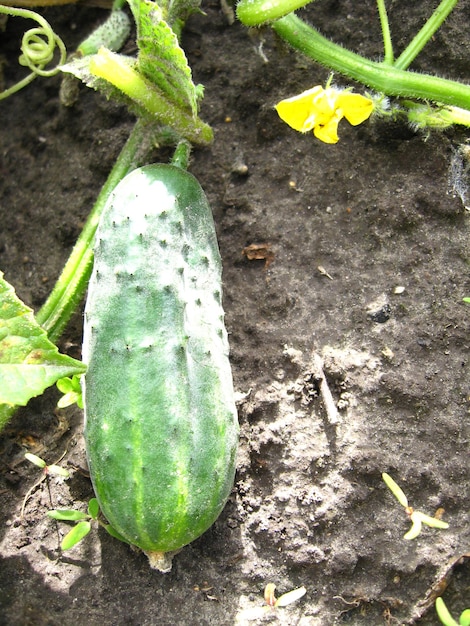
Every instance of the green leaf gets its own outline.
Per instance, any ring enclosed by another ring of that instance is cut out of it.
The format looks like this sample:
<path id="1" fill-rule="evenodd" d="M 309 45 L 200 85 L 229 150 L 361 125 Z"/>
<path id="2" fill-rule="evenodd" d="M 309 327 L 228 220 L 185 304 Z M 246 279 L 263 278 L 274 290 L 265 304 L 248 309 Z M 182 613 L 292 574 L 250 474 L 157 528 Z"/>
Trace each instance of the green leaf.
<path id="1" fill-rule="evenodd" d="M 70 549 L 76 545 L 90 532 L 91 528 L 90 522 L 86 521 L 81 521 L 68 532 L 63 539 L 61 543 L 61 549 L 65 551 Z"/>
<path id="2" fill-rule="evenodd" d="M 83 401 L 80 380 L 80 376 L 75 375 L 72 377 L 67 377 L 59 380 L 56 385 L 59 391 L 60 391 L 64 394 L 57 404 L 58 408 L 64 408 L 75 403 L 79 406 L 78 407 L 83 409 Z"/>
<path id="3" fill-rule="evenodd" d="M 401 505 L 406 508 L 408 507 L 408 501 L 406 496 L 402 490 L 396 482 L 391 478 L 389 474 L 385 473 L 382 473 L 382 479 Z"/>
<path id="4" fill-rule="evenodd" d="M 441 622 L 445 626 L 458 626 L 457 622 L 453 619 L 444 602 L 442 598 L 438 597 L 435 602 L 436 611 Z"/>
<path id="5" fill-rule="evenodd" d="M 42 458 L 35 455 L 31 453 L 25 453 L 25 458 L 35 465 L 43 469 L 46 467 L 46 463 Z"/>
<path id="6" fill-rule="evenodd" d="M 196 118 L 197 112 L 198 91 L 193 82 L 190 68 L 183 50 L 180 46 L 176 34 L 165 20 L 162 11 L 158 5 L 150 0 L 128 0 L 131 9 L 137 26 L 138 64 L 139 69 L 144 76 L 160 88 L 162 92 L 180 108 L 189 112 Z"/>
<path id="7" fill-rule="evenodd" d="M 465 609 L 460 616 L 459 620 L 460 626 L 470 626 L 470 609 Z"/>
<path id="8" fill-rule="evenodd" d="M 97 519 L 99 514 L 100 508 L 98 501 L 96 498 L 92 498 L 89 502 L 88 507 L 88 513 L 90 517 L 96 520 Z"/>
<path id="9" fill-rule="evenodd" d="M 75 374 L 83 373 L 87 367 L 81 362 L 59 353 L 57 347 L 48 340 L 46 332 L 36 322 L 32 310 L 21 302 L 16 295 L 12 286 L 7 283 L 0 271 L 0 404 L 25 406 L 32 397 L 42 394 L 45 389 L 55 383 L 58 379 Z"/>
<path id="10" fill-rule="evenodd" d="M 88 516 L 86 513 L 76 510 L 59 509 L 57 510 L 52 510 L 47 512 L 48 516 L 54 519 L 62 521 L 75 521 L 86 520 Z"/>
<path id="11" fill-rule="evenodd" d="M 61 67 L 62 71 L 71 73 L 90 87 L 101 91 L 106 97 L 125 103 L 138 116 L 147 120 L 151 127 L 156 124 L 170 127 L 174 133 L 198 145 L 209 145 L 213 139 L 213 133 L 210 127 L 185 109 L 181 109 L 138 69 L 136 59 L 113 53 L 102 47 L 98 54 L 76 59 Z"/>
<path id="12" fill-rule="evenodd" d="M 66 377 L 59 380 L 58 380 L 56 385 L 59 391 L 65 394 L 69 393 L 75 390 L 74 387 L 73 379 L 69 377 Z"/>
<path id="13" fill-rule="evenodd" d="M 201 0 L 159 0 L 158 3 L 163 12 L 164 17 L 173 30 L 179 35 L 180 34 L 180 30 L 190 15 L 197 12 L 204 13 L 200 10 Z"/>
<path id="14" fill-rule="evenodd" d="M 60 466 L 52 464 L 52 465 L 47 466 L 47 473 L 53 475 L 60 476 L 66 479 L 70 477 L 70 474 L 68 470 Z"/>

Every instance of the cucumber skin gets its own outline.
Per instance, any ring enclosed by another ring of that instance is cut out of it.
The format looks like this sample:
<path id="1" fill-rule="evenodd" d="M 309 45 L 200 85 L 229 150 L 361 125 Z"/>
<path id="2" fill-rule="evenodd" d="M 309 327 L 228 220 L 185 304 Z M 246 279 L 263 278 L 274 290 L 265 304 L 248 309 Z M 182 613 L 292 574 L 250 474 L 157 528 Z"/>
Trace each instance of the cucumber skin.
<path id="1" fill-rule="evenodd" d="M 109 523 L 130 543 L 148 553 L 176 551 L 205 532 L 221 513 L 233 486 L 238 438 L 238 426 L 221 295 L 221 262 L 211 210 L 198 181 L 186 171 L 171 165 L 148 165 L 133 171 L 119 183 L 104 210 L 96 236 L 94 268 L 90 283 L 85 311 L 83 359 L 88 366 L 83 385 L 85 412 L 85 439 L 91 479 L 102 510 Z"/>

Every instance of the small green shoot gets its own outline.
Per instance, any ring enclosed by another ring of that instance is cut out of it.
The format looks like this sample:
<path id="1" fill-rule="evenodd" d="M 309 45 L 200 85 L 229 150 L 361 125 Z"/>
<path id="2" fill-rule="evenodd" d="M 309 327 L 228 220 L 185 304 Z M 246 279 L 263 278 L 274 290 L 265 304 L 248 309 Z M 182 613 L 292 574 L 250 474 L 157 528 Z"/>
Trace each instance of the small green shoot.
<path id="1" fill-rule="evenodd" d="M 71 377 L 66 377 L 59 380 L 56 384 L 59 391 L 64 394 L 57 404 L 58 408 L 64 408 L 76 403 L 78 407 L 82 409 L 84 408 L 80 382 L 81 375 L 74 375 Z"/>
<path id="2" fill-rule="evenodd" d="M 97 498 L 92 498 L 89 502 L 87 512 L 71 509 L 54 509 L 47 512 L 49 517 L 58 521 L 73 522 L 77 522 L 73 528 L 64 536 L 60 546 L 62 551 L 69 550 L 79 543 L 91 530 L 91 522 L 94 521 L 104 528 L 111 536 L 125 543 L 128 543 L 124 537 L 110 525 L 104 522 L 99 519 L 100 511 L 100 507 Z M 27 501 L 33 492 L 44 480 L 48 480 L 50 475 L 58 476 L 67 479 L 70 474 L 66 469 L 56 464 L 49 465 L 40 457 L 31 453 L 25 453 L 25 458 L 32 463 L 43 470 L 41 479 L 34 484 L 28 491 L 24 499 L 20 514 L 20 518 L 24 516 L 24 512 Z M 49 485 L 47 481 L 50 499 L 52 501 Z M 63 458 L 64 454 L 59 460 Z"/>
<path id="3" fill-rule="evenodd" d="M 30 496 L 41 483 L 46 479 L 50 497 L 50 491 L 48 479 L 51 474 L 65 479 L 69 478 L 69 472 L 64 468 L 56 464 L 47 465 L 45 461 L 40 457 L 31 453 L 25 453 L 25 458 L 30 462 L 43 470 L 41 478 L 28 490 L 24 498 L 20 513 L 20 517 L 23 518 L 26 504 Z M 60 458 L 58 462 L 62 459 L 65 453 Z"/>
<path id="4" fill-rule="evenodd" d="M 69 478 L 69 472 L 64 468 L 56 464 L 48 465 L 46 463 L 42 458 L 35 455 L 31 453 L 25 453 L 25 458 L 35 465 L 39 467 L 44 470 L 44 475 L 53 475 L 60 476 L 66 479 Z"/>
<path id="5" fill-rule="evenodd" d="M 387 473 L 383 473 L 382 477 L 385 483 L 397 500 L 404 508 L 412 523 L 412 528 L 402 537 L 406 540 L 412 540 L 419 536 L 421 532 L 423 524 L 433 528 L 445 529 L 449 528 L 449 524 L 435 517 L 429 516 L 419 511 L 416 511 L 408 505 L 408 500 L 402 489 L 399 486 Z"/>
<path id="6" fill-rule="evenodd" d="M 464 299 L 463 297 L 463 302 L 468 303 L 466 304 L 470 304 L 470 297 L 465 297 Z"/>
<path id="7" fill-rule="evenodd" d="M 276 598 L 275 593 L 276 585 L 272 583 L 268 583 L 265 588 L 264 595 L 265 605 L 242 611 L 237 617 L 237 621 L 249 621 L 259 619 L 266 615 L 268 613 L 273 613 L 277 608 L 285 607 L 295 602 L 304 596 L 306 592 L 306 588 L 303 586 L 290 591 Z"/>
<path id="8" fill-rule="evenodd" d="M 109 534 L 123 542 L 128 543 L 112 526 L 103 522 L 99 519 L 100 509 L 98 501 L 95 497 L 89 501 L 87 513 L 78 510 L 70 509 L 59 509 L 48 511 L 47 516 L 58 521 L 73 522 L 77 522 L 69 532 L 64 536 L 60 545 L 61 550 L 65 551 L 69 550 L 78 544 L 82 539 L 88 535 L 92 527 L 92 521 L 103 527 Z"/>
<path id="9" fill-rule="evenodd" d="M 440 597 L 436 599 L 435 606 L 437 614 L 441 622 L 445 626 L 470 626 L 470 609 L 464 610 L 460 616 L 458 623 L 453 618 L 446 606 L 443 599 Z"/>
<path id="10" fill-rule="evenodd" d="M 77 510 L 61 509 L 48 511 L 47 514 L 50 518 L 60 521 L 77 522 L 75 526 L 63 537 L 60 547 L 62 551 L 69 550 L 79 543 L 83 538 L 87 536 L 91 529 L 91 520 L 98 521 L 99 509 L 98 501 L 93 497 L 88 504 L 88 512 L 86 513 Z"/>

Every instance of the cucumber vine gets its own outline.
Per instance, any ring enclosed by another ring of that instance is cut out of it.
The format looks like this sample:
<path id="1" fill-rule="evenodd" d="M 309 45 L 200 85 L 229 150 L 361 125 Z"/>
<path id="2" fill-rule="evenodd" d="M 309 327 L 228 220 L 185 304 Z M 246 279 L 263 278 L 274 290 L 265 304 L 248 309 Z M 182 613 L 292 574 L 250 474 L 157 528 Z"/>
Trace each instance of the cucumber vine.
<path id="1" fill-rule="evenodd" d="M 48 77 L 53 76 L 60 72 L 60 66 L 66 61 L 66 48 L 64 42 L 53 30 L 49 23 L 39 14 L 28 9 L 9 7 L 0 4 L 0 14 L 34 20 L 38 23 L 37 27 L 27 30 L 23 35 L 19 60 L 20 65 L 27 67 L 31 70 L 30 74 L 14 85 L 0 93 L 0 100 L 7 98 L 31 83 L 37 76 Z M 59 52 L 59 62 L 53 69 L 45 69 L 54 59 L 56 48 Z"/>
<path id="2" fill-rule="evenodd" d="M 372 97 L 375 114 L 395 117 L 406 116 L 415 128 L 445 128 L 453 124 L 470 125 L 470 86 L 459 82 L 427 74 L 412 72 L 408 68 L 455 7 L 457 0 L 443 0 L 405 49 L 395 58 L 388 17 L 384 0 L 377 0 L 377 4 L 384 45 L 383 61 L 375 61 L 351 51 L 321 35 L 315 27 L 309 25 L 293 12 L 308 3 L 301 0 L 241 0 L 237 6 L 237 15 L 241 22 L 251 27 L 269 24 L 273 30 L 293 48 L 329 69 L 357 82 L 379 94 Z M 392 96 L 397 98 L 391 107 L 384 96 Z M 308 126 L 296 129 L 304 132 L 311 130 Z M 332 143 L 330 134 L 326 133 L 327 143 Z M 321 115 L 321 109 L 316 110 L 313 104 L 314 112 Z"/>
<path id="3" fill-rule="evenodd" d="M 212 141 L 212 130 L 196 115 L 203 89 L 193 83 L 190 69 L 176 33 L 181 31 L 181 19 L 197 9 L 198 0 L 180 0 L 176 2 L 163 2 L 161 7 L 147 0 L 129 0 L 137 27 L 138 58 L 115 54 L 115 50 L 123 44 L 129 31 L 126 17 L 121 17 L 123 0 L 116 0 L 108 20 L 81 43 L 77 53 L 65 63 L 65 47 L 61 59 L 60 71 L 77 76 L 109 97 L 124 100 L 137 115 L 137 120 L 89 215 L 82 231 L 50 295 L 35 316 L 34 324 L 21 334 L 36 338 L 44 330 L 50 343 L 58 340 L 70 318 L 82 300 L 92 269 L 94 236 L 103 208 L 116 185 L 131 171 L 143 162 L 155 143 L 169 143 L 175 145 L 182 141 L 206 145 Z M 39 359 L 35 368 L 25 369 L 24 354 L 17 349 L 18 340 L 15 334 L 19 321 L 24 319 L 24 306 L 19 301 L 8 308 L 9 317 L 0 322 L 7 327 L 5 338 L 0 346 L 5 359 L 0 370 L 0 429 L 8 422 L 19 404 L 23 404 L 59 379 L 84 372 L 85 366 L 64 356 L 63 365 L 54 378 L 52 364 Z M 33 12 L 0 7 L 0 11 L 10 15 L 35 18 Z M 13 288 L 0 277 L 0 296 L 5 294 L 13 300 Z M 122 85 L 117 78 L 124 68 L 129 71 L 133 80 Z M 40 15 L 38 22 L 48 30 L 47 41 L 56 42 L 50 27 Z M 45 382 L 34 386 L 24 378 L 34 373 Z M 3 97 L 13 94 L 27 82 L 4 91 Z M 99 65 L 103 59 L 111 59 L 111 64 L 105 61 L 105 67 Z M 51 373 L 46 377 L 42 376 L 45 369 Z M 92 74 L 93 67 L 100 76 Z"/>

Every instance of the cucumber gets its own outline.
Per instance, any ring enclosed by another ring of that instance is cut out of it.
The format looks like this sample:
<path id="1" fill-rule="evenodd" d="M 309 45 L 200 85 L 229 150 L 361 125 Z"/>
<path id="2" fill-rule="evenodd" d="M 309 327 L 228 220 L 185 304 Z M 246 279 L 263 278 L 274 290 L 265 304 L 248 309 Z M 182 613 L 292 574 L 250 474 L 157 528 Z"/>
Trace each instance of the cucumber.
<path id="1" fill-rule="evenodd" d="M 171 555 L 204 533 L 221 513 L 233 486 L 238 438 L 238 426 L 221 295 L 221 262 L 211 210 L 203 191 L 194 176 L 177 166 L 158 164 L 141 167 L 128 174 L 117 186 L 103 212 L 96 236 L 94 265 L 85 308 L 83 359 L 88 366 L 83 385 L 85 412 L 85 440 L 91 479 L 103 513 L 111 525 L 127 542 L 140 548 L 149 556 L 151 565 L 163 571 L 171 569 Z"/>

